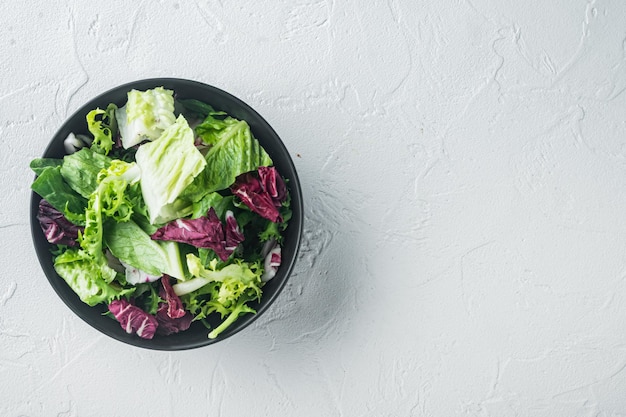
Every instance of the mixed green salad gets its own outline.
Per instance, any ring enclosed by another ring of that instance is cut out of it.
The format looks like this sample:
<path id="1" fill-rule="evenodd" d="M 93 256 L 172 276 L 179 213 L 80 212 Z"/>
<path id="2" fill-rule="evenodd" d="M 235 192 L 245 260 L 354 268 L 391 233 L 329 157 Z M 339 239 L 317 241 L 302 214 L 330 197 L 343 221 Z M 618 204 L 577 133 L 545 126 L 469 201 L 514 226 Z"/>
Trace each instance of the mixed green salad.
<path id="1" fill-rule="evenodd" d="M 41 197 L 37 217 L 51 248 L 55 271 L 89 307 L 105 303 L 109 315 L 128 332 L 146 339 L 186 331 L 194 320 L 208 325 L 208 338 L 216 338 L 243 314 L 256 313 L 249 303 L 261 299 L 263 285 L 275 275 L 280 263 L 284 232 L 291 216 L 290 197 L 285 180 L 276 169 L 270 157 L 253 135 L 248 124 L 195 99 L 178 99 L 172 90 L 159 87 L 145 91 L 132 90 L 127 93 L 127 101 L 121 108 L 112 103 L 104 109 L 96 108 L 87 114 L 84 132 L 72 132 L 64 142 L 67 155 L 62 158 L 36 158 L 30 164 L 36 176 L 31 188 Z M 208 318 L 220 316 L 219 325 L 211 327 Z"/>

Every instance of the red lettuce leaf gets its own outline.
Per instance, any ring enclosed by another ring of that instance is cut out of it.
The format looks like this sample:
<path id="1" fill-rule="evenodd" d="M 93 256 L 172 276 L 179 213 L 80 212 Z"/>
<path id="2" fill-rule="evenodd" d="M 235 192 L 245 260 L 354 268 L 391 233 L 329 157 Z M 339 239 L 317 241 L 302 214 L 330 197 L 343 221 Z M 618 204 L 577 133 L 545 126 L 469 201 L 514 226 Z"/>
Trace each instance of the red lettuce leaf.
<path id="1" fill-rule="evenodd" d="M 287 190 L 284 181 L 277 171 L 275 167 L 259 167 L 258 170 L 259 179 L 265 192 L 269 195 L 276 206 L 279 207 L 285 199 L 287 194 Z"/>
<path id="2" fill-rule="evenodd" d="M 240 243 L 244 241 L 244 236 L 238 225 L 233 213 L 230 211 L 225 212 L 225 243 L 224 248 L 227 252 L 232 253 Z"/>
<path id="3" fill-rule="evenodd" d="M 227 260 L 239 243 L 243 242 L 244 238 L 232 213 L 226 215 L 226 228 L 222 223 L 215 212 L 214 208 L 210 208 L 206 216 L 201 217 L 194 219 L 177 219 L 166 224 L 151 235 L 152 239 L 172 241 L 189 244 L 198 248 L 204 248 L 211 249 L 218 255 L 221 260 Z"/>
<path id="4" fill-rule="evenodd" d="M 46 200 L 42 199 L 39 204 L 37 218 L 46 238 L 49 243 L 66 245 L 71 247 L 78 246 L 78 232 L 84 230 L 84 227 L 78 226 L 70 222 L 61 212 L 56 209 Z"/>
<path id="5" fill-rule="evenodd" d="M 156 313 L 156 319 L 158 322 L 157 334 L 162 335 L 168 335 L 186 330 L 190 327 L 193 317 L 188 311 L 183 316 L 176 318 L 172 318 L 169 314 L 169 310 L 170 308 L 167 303 L 161 303 Z"/>
<path id="6" fill-rule="evenodd" d="M 278 173 L 275 167 L 259 167 L 256 172 L 249 172 L 238 176 L 236 181 L 230 188 L 232 193 L 240 198 L 240 200 L 254 212 L 267 219 L 275 223 L 279 223 L 283 221 L 279 208 L 285 200 L 287 193 L 286 186 L 282 178 Z"/>
<path id="7" fill-rule="evenodd" d="M 192 315 L 188 312 L 184 310 L 183 304 L 179 297 L 175 294 L 168 275 L 164 275 L 161 279 L 161 287 L 159 291 L 159 295 L 165 302 L 160 303 L 156 313 L 156 318 L 159 324 L 157 330 L 157 334 L 162 335 L 168 335 L 182 331 L 187 330 L 190 326 L 193 319 Z"/>
<path id="8" fill-rule="evenodd" d="M 183 317 L 186 313 L 183 307 L 182 301 L 180 299 L 175 293 L 172 286 L 170 282 L 170 278 L 168 275 L 164 275 L 161 279 L 161 287 L 159 291 L 159 296 L 166 302 L 160 304 L 165 304 L 167 308 L 166 313 L 169 317 L 175 319 Z"/>
<path id="9" fill-rule="evenodd" d="M 112 313 L 125 331 L 130 334 L 135 333 L 140 337 L 146 339 L 152 339 L 154 336 L 158 326 L 158 322 L 156 317 L 145 312 L 140 308 L 132 304 L 128 301 L 124 299 L 111 301 L 108 306 L 109 311 Z"/>

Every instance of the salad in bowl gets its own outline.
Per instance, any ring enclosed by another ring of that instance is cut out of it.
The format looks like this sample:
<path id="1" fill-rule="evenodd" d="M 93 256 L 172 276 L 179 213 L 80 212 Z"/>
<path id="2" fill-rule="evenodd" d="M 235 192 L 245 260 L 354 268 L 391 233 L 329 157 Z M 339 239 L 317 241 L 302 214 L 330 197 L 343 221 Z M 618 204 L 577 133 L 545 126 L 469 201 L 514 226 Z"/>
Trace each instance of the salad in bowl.
<path id="1" fill-rule="evenodd" d="M 300 187 L 293 163 L 278 136 L 254 110 L 226 92 L 197 82 L 174 79 L 154 79 L 128 84 L 114 89 L 85 105 L 60 129 L 43 156 L 30 162 L 34 174 L 31 219 L 36 249 L 46 275 L 61 298 L 88 323 L 112 337 L 134 345 L 158 349 L 184 349 L 209 344 L 225 338 L 242 329 L 268 307 L 282 289 L 295 262 L 302 227 Z"/>

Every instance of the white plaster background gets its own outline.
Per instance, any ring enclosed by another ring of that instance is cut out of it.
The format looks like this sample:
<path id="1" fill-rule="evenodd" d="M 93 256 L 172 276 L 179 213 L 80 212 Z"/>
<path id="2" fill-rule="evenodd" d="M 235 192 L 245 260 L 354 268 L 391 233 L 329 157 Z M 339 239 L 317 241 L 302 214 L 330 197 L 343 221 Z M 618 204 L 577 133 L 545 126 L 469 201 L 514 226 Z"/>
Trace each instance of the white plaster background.
<path id="1" fill-rule="evenodd" d="M 0 199 L 0 416 L 21 416 L 477 416 L 626 417 L 626 3 L 622 1 L 408 0 L 368 1 L 303 0 L 263 1 L 132 1 L 27 0 L 0 4 Z M 28 219 L 30 160 L 40 155 L 54 131 L 82 103 L 119 83 L 155 76 L 185 77 L 216 85 L 246 100 L 274 126 L 295 159 L 305 195 L 305 237 L 295 274 L 270 311 L 247 330 L 218 345 L 191 351 L 168 353 L 134 348 L 104 337 L 78 319 L 56 297 L 40 269 L 30 239 Z"/>

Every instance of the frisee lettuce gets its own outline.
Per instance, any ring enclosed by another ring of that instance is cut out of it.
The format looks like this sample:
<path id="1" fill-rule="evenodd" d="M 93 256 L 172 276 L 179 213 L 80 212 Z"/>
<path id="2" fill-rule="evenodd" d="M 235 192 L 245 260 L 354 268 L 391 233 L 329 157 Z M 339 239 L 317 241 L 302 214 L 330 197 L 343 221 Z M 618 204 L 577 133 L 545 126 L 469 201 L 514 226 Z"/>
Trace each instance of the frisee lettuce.
<path id="1" fill-rule="evenodd" d="M 197 256 L 188 253 L 187 258 L 188 270 L 195 277 L 185 282 L 179 282 L 173 286 L 175 293 L 180 296 L 195 317 L 201 319 L 207 317 L 212 313 L 218 313 L 225 320 L 209 333 L 209 338 L 213 339 L 217 337 L 233 323 L 241 314 L 257 312 L 246 304 L 253 300 L 260 300 L 262 292 L 261 288 L 263 284 L 261 280 L 263 269 L 259 262 L 250 263 L 239 260 L 218 269 L 218 260 L 214 259 L 205 267 Z"/>
<path id="2" fill-rule="evenodd" d="M 109 217 L 119 221 L 128 221 L 132 213 L 132 207 L 125 193 L 126 189 L 131 182 L 139 181 L 135 163 L 131 164 L 120 161 L 112 161 L 109 167 L 100 171 L 97 176 L 97 188 L 89 197 L 87 209 L 85 211 L 85 227 L 83 233 L 79 235 L 78 241 L 83 251 L 90 256 L 94 263 L 100 267 L 103 272 L 102 276 L 108 284 L 115 278 L 116 272 L 110 267 L 104 254 L 103 237 L 104 220 Z"/>
<path id="3" fill-rule="evenodd" d="M 88 129 L 93 136 L 93 141 L 91 145 L 91 149 L 98 153 L 106 155 L 111 151 L 114 143 L 113 138 L 117 128 L 115 113 L 118 107 L 113 104 L 109 104 L 105 110 L 98 108 L 89 112 L 86 117 Z"/>

